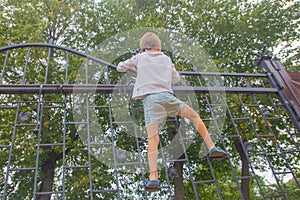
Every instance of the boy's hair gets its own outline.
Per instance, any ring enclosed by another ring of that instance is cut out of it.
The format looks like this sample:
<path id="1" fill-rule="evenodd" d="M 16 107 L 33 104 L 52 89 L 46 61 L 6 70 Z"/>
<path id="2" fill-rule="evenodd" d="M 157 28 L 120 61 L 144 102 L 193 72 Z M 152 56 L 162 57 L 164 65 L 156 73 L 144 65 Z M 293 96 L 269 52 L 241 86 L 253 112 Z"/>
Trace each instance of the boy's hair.
<path id="1" fill-rule="evenodd" d="M 155 34 L 151 32 L 148 32 L 144 34 L 140 40 L 140 47 L 143 53 L 146 50 L 148 50 L 152 48 L 162 47 L 161 46 L 161 42 L 158 36 Z"/>

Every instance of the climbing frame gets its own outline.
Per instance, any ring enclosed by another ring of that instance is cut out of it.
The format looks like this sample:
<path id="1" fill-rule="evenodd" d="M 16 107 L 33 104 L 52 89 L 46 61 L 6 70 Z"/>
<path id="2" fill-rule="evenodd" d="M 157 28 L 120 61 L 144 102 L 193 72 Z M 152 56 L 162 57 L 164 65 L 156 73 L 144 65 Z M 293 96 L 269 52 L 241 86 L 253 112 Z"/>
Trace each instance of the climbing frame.
<path id="1" fill-rule="evenodd" d="M 0 143 L 2 172 L 0 177 L 1 187 L 0 194 L 2 199 L 28 198 L 33 199 L 120 199 L 200 199 L 204 196 L 213 199 L 228 199 L 228 191 L 239 199 L 257 198 L 262 199 L 289 199 L 285 184 L 285 180 L 293 180 L 299 191 L 299 121 L 282 100 L 281 90 L 272 83 L 273 78 L 267 73 L 254 74 L 221 72 L 179 72 L 184 80 L 181 84 L 174 86 L 175 95 L 193 107 L 200 115 L 207 126 L 214 141 L 230 155 L 222 161 L 211 160 L 207 155 L 207 149 L 189 121 L 177 117 L 167 118 L 165 123 L 160 127 L 159 172 L 161 179 L 161 190 L 153 193 L 146 192 L 144 182 L 148 176 L 147 149 L 147 138 L 144 127 L 142 102 L 130 99 L 134 80 L 130 75 L 116 73 L 114 65 L 80 52 L 51 44 L 24 44 L 0 47 L 2 68 L 0 93 L 1 103 Z M 272 185 L 273 191 L 267 188 L 268 183 Z"/>

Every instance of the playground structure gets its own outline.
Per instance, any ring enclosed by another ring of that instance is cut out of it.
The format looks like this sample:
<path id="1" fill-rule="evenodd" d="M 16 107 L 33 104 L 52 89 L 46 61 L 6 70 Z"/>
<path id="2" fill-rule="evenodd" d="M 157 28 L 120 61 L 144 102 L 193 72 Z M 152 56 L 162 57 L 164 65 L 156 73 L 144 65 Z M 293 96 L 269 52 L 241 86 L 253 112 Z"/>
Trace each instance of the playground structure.
<path id="1" fill-rule="evenodd" d="M 1 117 L 0 142 L 2 171 L 0 196 L 3 200 L 18 196 L 15 192 L 20 186 L 16 183 L 24 176 L 31 177 L 27 186 L 29 190 L 23 193 L 34 199 L 68 199 L 78 186 L 74 183 L 81 181 L 70 175 L 76 171 L 85 173 L 86 181 L 83 188 L 77 189 L 88 199 L 127 199 L 134 198 L 149 199 L 161 197 L 169 199 L 183 199 L 189 189 L 195 199 L 202 199 L 200 194 L 206 186 L 214 189 L 212 196 L 223 200 L 226 189 L 218 179 L 223 179 L 222 174 L 216 172 L 216 168 L 222 166 L 206 156 L 196 156 L 191 153 L 197 148 L 201 148 L 202 140 L 186 133 L 186 121 L 174 117 L 167 120 L 165 126 L 169 128 L 175 125 L 174 135 L 179 134 L 182 156 L 172 159 L 162 156 L 161 165 L 162 187 L 158 193 L 147 193 L 143 184 L 148 173 L 145 158 L 146 140 L 140 136 L 144 131 L 138 128 L 141 121 L 141 104 L 137 101 L 128 100 L 125 104 L 130 117 L 126 121 L 118 119 L 113 113 L 115 108 L 112 104 L 112 95 L 130 96 L 132 89 L 132 80 L 130 75 L 125 75 L 124 82 L 116 82 L 114 77 L 115 65 L 86 54 L 64 47 L 51 44 L 13 44 L 0 48 L 1 56 L 0 60 L 3 65 L 0 81 L 1 107 Z M 195 93 L 196 99 L 203 105 L 198 109 L 205 123 L 214 124 L 218 144 L 229 153 L 229 157 L 220 163 L 226 167 L 228 181 L 233 185 L 240 199 L 247 199 L 255 194 L 262 199 L 288 199 L 282 180 L 286 176 L 294 180 L 298 189 L 300 189 L 299 181 L 296 175 L 299 169 L 300 93 L 297 73 L 289 74 L 279 62 L 273 60 L 264 50 L 257 53 L 255 63 L 262 68 L 265 73 L 193 72 L 184 71 L 179 73 L 188 81 L 186 85 L 174 86 L 175 94 Z M 100 161 L 96 156 L 99 149 L 109 150 L 111 157 L 107 158 L 110 162 L 105 170 L 110 178 L 99 180 L 98 174 Z M 275 188 L 272 192 L 264 190 L 259 175 L 258 165 L 268 172 Z M 104 72 L 93 84 L 89 78 L 89 69 L 96 65 L 102 67 Z M 115 130 L 129 128 L 133 131 L 128 140 L 134 141 L 132 149 L 119 141 L 127 137 Z M 105 140 L 94 135 L 94 130 L 99 129 L 99 124 L 91 120 L 91 112 L 97 113 L 96 118 L 105 132 L 99 132 L 110 139 Z M 82 63 L 83 76 L 73 76 L 72 63 Z M 136 152 L 134 162 L 126 159 L 123 149 Z M 211 101 L 210 94 L 226 93 L 226 98 L 221 95 L 217 103 Z M 166 135 L 161 138 L 160 150 L 163 151 L 163 147 L 172 136 Z M 196 172 L 199 165 L 206 169 L 208 176 L 201 176 Z M 224 127 L 218 126 L 219 117 L 226 117 Z M 72 152 L 80 143 L 82 151 L 78 154 Z M 55 63 L 60 66 L 53 69 L 54 55 L 59 56 Z M 215 109 L 222 109 L 225 114 L 219 116 Z M 127 168 L 133 169 L 137 174 L 130 172 L 125 176 Z M 249 185 L 255 185 L 255 191 L 249 191 Z M 219 79 L 224 80 L 224 85 L 217 84 Z M 87 134 L 83 137 L 78 136 L 80 131 Z M 72 117 L 77 111 L 80 118 Z M 24 63 L 15 63 L 17 58 Z M 83 100 L 74 106 L 77 99 Z M 120 144 L 123 148 L 117 148 Z M 84 106 L 78 108 L 79 104 Z"/>

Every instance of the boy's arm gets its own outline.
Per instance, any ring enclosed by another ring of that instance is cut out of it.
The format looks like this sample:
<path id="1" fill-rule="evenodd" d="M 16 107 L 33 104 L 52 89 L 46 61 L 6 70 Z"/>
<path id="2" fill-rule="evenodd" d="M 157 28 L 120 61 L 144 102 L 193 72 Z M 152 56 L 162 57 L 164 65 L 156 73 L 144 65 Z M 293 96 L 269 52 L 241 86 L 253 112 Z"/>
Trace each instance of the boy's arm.
<path id="1" fill-rule="evenodd" d="M 137 70 L 135 66 L 129 66 L 124 64 L 124 62 L 120 62 L 117 67 L 117 71 L 121 72 L 125 72 L 131 76 L 133 77 L 137 77 L 138 70 Z"/>
<path id="2" fill-rule="evenodd" d="M 135 67 L 137 64 L 137 56 L 133 56 L 133 57 L 125 61 L 121 62 L 117 65 L 117 71 L 122 72 L 132 71 L 136 73 L 137 73 L 137 69 Z"/>
<path id="3" fill-rule="evenodd" d="M 172 71 L 172 83 L 174 83 L 174 84 L 179 82 L 180 80 L 180 76 L 176 69 L 175 68 L 173 64 Z"/>

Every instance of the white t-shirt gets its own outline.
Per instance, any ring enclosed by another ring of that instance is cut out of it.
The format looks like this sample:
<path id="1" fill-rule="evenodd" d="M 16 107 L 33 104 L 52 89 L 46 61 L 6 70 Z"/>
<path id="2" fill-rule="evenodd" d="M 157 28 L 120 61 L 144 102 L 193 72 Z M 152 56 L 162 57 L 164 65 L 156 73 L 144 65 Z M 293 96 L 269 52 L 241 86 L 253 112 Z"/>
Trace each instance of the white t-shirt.
<path id="1" fill-rule="evenodd" d="M 143 99 L 144 96 L 150 94 L 163 92 L 167 91 L 168 92 L 173 93 L 172 87 L 172 83 L 176 83 L 180 81 L 180 77 L 173 64 L 170 58 L 162 52 L 144 52 L 139 54 L 138 54 L 127 60 L 118 64 L 117 69 L 120 72 L 125 72 L 133 67 L 137 67 L 138 71 L 132 97 L 135 99 Z"/>

